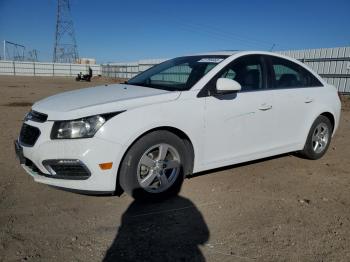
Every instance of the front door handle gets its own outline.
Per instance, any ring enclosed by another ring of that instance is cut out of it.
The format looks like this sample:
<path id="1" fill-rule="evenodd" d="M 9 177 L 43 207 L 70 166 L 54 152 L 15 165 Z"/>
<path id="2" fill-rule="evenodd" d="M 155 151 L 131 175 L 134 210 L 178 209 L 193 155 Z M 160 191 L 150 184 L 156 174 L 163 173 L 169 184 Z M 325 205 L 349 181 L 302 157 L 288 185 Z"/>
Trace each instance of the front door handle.
<path id="1" fill-rule="evenodd" d="M 259 110 L 264 111 L 266 111 L 272 109 L 272 105 L 266 104 L 262 104 L 259 108 Z"/>
<path id="2" fill-rule="evenodd" d="M 306 103 L 312 103 L 314 101 L 313 98 L 309 97 L 308 97 L 303 101 Z"/>

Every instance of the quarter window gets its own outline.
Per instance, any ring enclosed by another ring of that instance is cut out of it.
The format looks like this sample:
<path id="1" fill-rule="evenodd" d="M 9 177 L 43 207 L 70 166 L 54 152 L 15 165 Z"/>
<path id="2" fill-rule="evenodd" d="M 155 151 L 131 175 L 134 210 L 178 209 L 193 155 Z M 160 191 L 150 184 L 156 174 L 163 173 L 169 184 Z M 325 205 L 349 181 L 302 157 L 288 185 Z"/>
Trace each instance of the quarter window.
<path id="1" fill-rule="evenodd" d="M 302 87 L 306 87 L 323 86 L 318 79 L 314 77 L 311 73 L 301 66 L 293 62 L 280 58 L 275 57 L 271 57 L 272 69 L 272 82 L 274 88 L 289 88 Z"/>

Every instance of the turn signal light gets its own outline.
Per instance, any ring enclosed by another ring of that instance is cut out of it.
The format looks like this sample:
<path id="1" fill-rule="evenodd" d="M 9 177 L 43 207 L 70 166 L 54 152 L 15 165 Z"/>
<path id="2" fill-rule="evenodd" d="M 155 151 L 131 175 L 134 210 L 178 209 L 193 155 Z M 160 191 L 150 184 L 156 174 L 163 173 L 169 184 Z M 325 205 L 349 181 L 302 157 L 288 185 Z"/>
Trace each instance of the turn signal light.
<path id="1" fill-rule="evenodd" d="M 100 163 L 99 166 L 102 170 L 108 170 L 112 168 L 113 162 L 108 162 L 106 163 Z"/>

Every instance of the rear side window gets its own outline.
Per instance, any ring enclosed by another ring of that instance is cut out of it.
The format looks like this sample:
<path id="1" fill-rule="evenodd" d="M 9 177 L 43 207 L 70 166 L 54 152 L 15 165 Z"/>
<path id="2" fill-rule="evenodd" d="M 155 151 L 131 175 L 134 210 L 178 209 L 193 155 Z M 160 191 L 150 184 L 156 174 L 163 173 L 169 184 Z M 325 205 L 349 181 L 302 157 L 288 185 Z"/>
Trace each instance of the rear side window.
<path id="1" fill-rule="evenodd" d="M 293 62 L 289 61 L 285 59 L 274 57 L 270 57 L 271 64 L 272 68 L 272 80 L 273 88 L 290 88 L 305 87 L 309 87 L 322 86 L 322 83 L 314 76 L 307 70 L 301 66 Z"/>

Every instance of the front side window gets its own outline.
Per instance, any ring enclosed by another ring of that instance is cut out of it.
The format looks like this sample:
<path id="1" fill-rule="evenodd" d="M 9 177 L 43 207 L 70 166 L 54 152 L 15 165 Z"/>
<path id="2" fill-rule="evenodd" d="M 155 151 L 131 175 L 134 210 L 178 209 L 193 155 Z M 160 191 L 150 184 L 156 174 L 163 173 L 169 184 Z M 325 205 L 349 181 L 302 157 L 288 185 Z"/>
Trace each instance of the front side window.
<path id="1" fill-rule="evenodd" d="M 285 59 L 274 57 L 270 57 L 271 61 L 272 69 L 272 80 L 274 88 L 288 88 L 303 87 L 307 87 L 322 86 L 319 80 L 304 68 L 301 66 L 291 61 Z"/>
<path id="2" fill-rule="evenodd" d="M 188 90 L 202 78 L 206 74 L 219 63 L 224 60 L 228 56 L 217 56 L 210 55 L 206 56 L 195 56 L 181 57 L 169 60 L 153 67 L 146 71 L 127 81 L 127 84 L 137 85 L 160 89 L 163 89 L 171 91 L 177 91 Z"/>
<path id="3" fill-rule="evenodd" d="M 219 78 L 228 78 L 237 81 L 241 86 L 243 91 L 250 91 L 259 90 L 264 88 L 263 81 L 263 69 L 261 61 L 260 56 L 256 55 L 251 55 L 247 56 L 244 56 L 235 60 L 230 64 L 219 74 Z"/>

